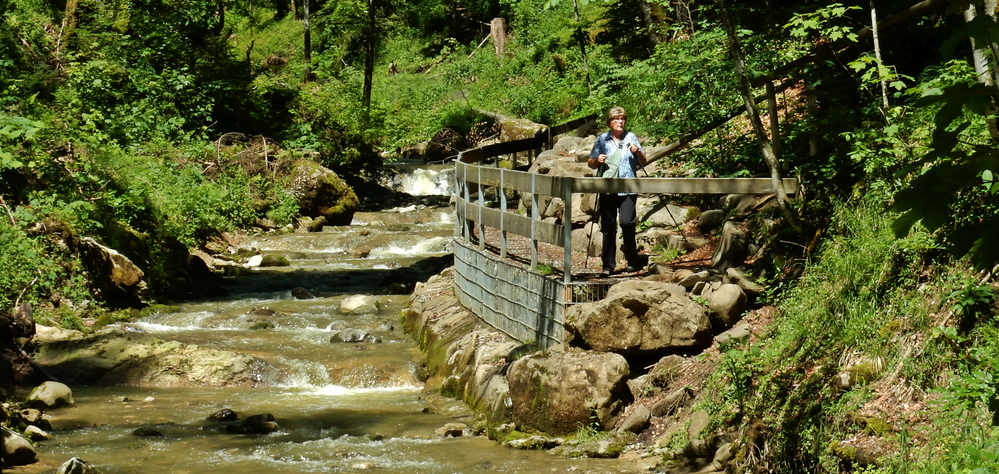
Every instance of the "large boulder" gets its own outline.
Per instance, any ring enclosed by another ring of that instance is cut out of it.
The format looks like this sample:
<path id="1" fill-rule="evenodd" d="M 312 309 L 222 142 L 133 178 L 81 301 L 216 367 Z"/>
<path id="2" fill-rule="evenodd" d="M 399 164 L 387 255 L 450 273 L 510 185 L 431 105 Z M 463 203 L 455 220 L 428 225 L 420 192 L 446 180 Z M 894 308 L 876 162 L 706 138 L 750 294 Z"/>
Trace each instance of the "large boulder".
<path id="1" fill-rule="evenodd" d="M 69 405 L 73 405 L 74 401 L 71 389 L 63 383 L 52 381 L 47 381 L 33 389 L 27 397 L 26 402 L 29 406 L 33 406 L 41 408 L 54 408 Z"/>
<path id="2" fill-rule="evenodd" d="M 77 383 L 91 385 L 124 385 L 158 387 L 191 386 L 253 386 L 276 379 L 279 375 L 277 369 L 260 359 L 247 355 L 228 351 L 204 348 L 175 341 L 165 341 L 149 335 L 132 333 L 117 329 L 108 329 L 95 334 L 86 335 L 73 331 L 68 334 L 52 332 L 53 339 L 43 338 L 51 332 L 38 330 L 39 351 L 35 361 L 48 373 L 71 384 Z"/>
<path id="3" fill-rule="evenodd" d="M 712 318 L 718 327 L 728 327 L 738 320 L 747 305 L 747 297 L 740 286 L 730 283 L 726 283 L 708 293 L 706 297 L 711 313 Z"/>
<path id="4" fill-rule="evenodd" d="M 555 152 L 562 156 L 570 158 L 574 161 L 584 163 L 588 161 L 589 154 L 595 142 L 595 136 L 582 137 L 568 136 L 562 136 L 555 144 L 553 148 Z"/>
<path id="5" fill-rule="evenodd" d="M 610 289 L 606 298 L 596 302 L 574 305 L 566 311 L 566 329 L 574 337 L 573 344 L 600 351 L 607 351 L 625 354 L 645 354 L 698 347 L 709 344 L 711 327 L 707 309 L 687 297 L 680 286 L 663 282 L 635 280 L 616 285 Z"/>
<path id="6" fill-rule="evenodd" d="M 583 227 L 572 230 L 572 245 L 574 251 L 586 253 L 589 256 L 600 256 L 602 249 L 602 233 L 599 226 L 599 222 L 592 221 L 585 224 Z"/>
<path id="7" fill-rule="evenodd" d="M 79 247 L 82 260 L 99 295 L 113 307 L 136 307 L 141 305 L 141 299 L 145 294 L 147 286 L 144 280 L 144 272 L 126 256 L 116 250 L 99 243 L 91 237 L 84 237 L 79 240 Z"/>
<path id="8" fill-rule="evenodd" d="M 499 138 L 500 142 L 505 142 L 533 138 L 540 132 L 548 127 L 545 125 L 536 123 L 526 119 L 497 116 L 497 124 L 500 129 L 500 134 Z"/>
<path id="9" fill-rule="evenodd" d="M 731 221 L 727 221 L 723 226 L 721 238 L 712 257 L 711 263 L 712 267 L 724 270 L 730 267 L 738 267 L 743 263 L 747 255 L 748 243 L 748 238 L 747 233 Z"/>
<path id="10" fill-rule="evenodd" d="M 4 466 L 17 466 L 31 464 L 37 462 L 37 455 L 33 447 L 30 442 L 21 436 L 5 428 L 0 429 L 2 438 L 2 460 Z"/>
<path id="11" fill-rule="evenodd" d="M 554 176 L 581 177 L 588 177 L 593 175 L 593 170 L 588 167 L 586 163 L 577 161 L 575 157 L 562 155 L 552 150 L 546 150 L 537 157 L 529 168 L 529 172 Z M 575 225 L 582 225 L 593 217 L 597 215 L 596 202 L 596 194 L 590 193 L 574 193 L 572 197 L 572 220 Z M 539 196 L 539 207 L 541 218 L 556 217 L 560 222 L 563 217 L 565 205 L 561 199 L 547 196 Z M 525 214 L 530 214 L 531 199 L 520 199 L 519 211 Z M 593 142 L 592 136 L 588 142 L 591 147 Z"/>
<path id="12" fill-rule="evenodd" d="M 629 365 L 623 357 L 615 353 L 584 351 L 537 353 L 522 358 L 512 363 L 507 372 L 514 421 L 522 428 L 539 430 L 551 433 L 569 433 L 591 423 L 594 414 L 602 427 L 609 428 L 613 417 L 631 398 L 625 381 L 629 374 Z"/>
<path id="13" fill-rule="evenodd" d="M 328 225 L 349 225 L 359 204 L 358 198 L 352 189 L 334 172 L 313 161 L 302 159 L 292 164 L 290 175 L 291 181 L 289 191 L 297 200 L 302 213 L 311 217 L 324 216 Z"/>
<path id="14" fill-rule="evenodd" d="M 456 391 L 468 404 L 491 420 L 502 420 L 509 417 L 510 388 L 502 372 L 510 360 L 512 354 L 521 345 L 505 336 L 485 329 L 471 332 L 448 347 L 449 359 L 453 372 L 460 383 Z"/>
<path id="15" fill-rule="evenodd" d="M 339 308 L 339 312 L 345 314 L 363 314 L 376 313 L 379 311 L 380 305 L 378 298 L 372 295 L 362 295 L 352 295 L 345 298 L 341 301 Z"/>
<path id="16" fill-rule="evenodd" d="M 440 161 L 455 156 L 461 151 L 469 147 L 469 145 L 461 133 L 451 128 L 443 128 L 436 133 L 426 145 L 423 156 L 426 161 Z"/>

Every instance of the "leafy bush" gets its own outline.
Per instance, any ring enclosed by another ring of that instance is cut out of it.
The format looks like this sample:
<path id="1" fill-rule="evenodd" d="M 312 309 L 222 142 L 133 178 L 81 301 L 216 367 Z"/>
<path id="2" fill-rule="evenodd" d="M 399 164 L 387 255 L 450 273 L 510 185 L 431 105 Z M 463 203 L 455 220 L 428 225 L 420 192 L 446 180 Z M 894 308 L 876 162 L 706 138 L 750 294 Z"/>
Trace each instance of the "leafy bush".
<path id="1" fill-rule="evenodd" d="M 29 237 L 20 228 L 12 226 L 6 219 L 0 219 L 0 268 L 4 269 L 0 274 L 0 314 L 6 314 L 17 303 L 27 303 L 36 304 L 50 299 L 51 295 L 60 295 L 75 301 L 81 301 L 90 297 L 79 274 L 79 267 L 71 260 L 65 263 L 71 267 L 66 269 L 58 257 L 49 256 L 53 253 L 40 239 Z"/>

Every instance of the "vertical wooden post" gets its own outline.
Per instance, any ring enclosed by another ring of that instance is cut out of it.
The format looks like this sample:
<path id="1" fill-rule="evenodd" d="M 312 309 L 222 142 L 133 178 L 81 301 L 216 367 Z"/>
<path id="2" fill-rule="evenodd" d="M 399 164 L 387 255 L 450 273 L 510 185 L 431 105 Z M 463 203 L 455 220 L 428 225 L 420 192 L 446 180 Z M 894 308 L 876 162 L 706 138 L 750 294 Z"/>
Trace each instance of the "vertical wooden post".
<path id="1" fill-rule="evenodd" d="M 539 205 L 536 190 L 536 174 L 531 173 L 531 202 L 532 206 L 531 215 L 530 237 L 531 243 L 531 256 L 530 269 L 534 270 L 537 264 L 538 256 L 538 242 L 536 238 L 536 229 L 537 223 L 540 219 L 540 212 L 538 208 Z"/>
<path id="2" fill-rule="evenodd" d="M 505 175 L 503 167 L 499 170 L 500 176 L 499 182 L 500 204 L 500 255 L 501 259 L 505 259 L 507 256 L 507 234 L 506 234 L 504 218 L 507 211 L 507 201 L 505 193 L 505 183 L 504 179 Z"/>
<path id="3" fill-rule="evenodd" d="M 768 111 L 771 133 L 771 141 L 774 154 L 779 157 L 781 148 L 780 139 L 778 110 L 775 89 L 773 83 L 769 79 L 766 83 L 766 91 L 768 99 Z"/>
<path id="4" fill-rule="evenodd" d="M 482 210 L 485 205 L 484 202 L 484 188 L 482 182 L 481 173 L 482 165 L 475 166 L 478 174 L 477 178 L 478 194 L 478 216 L 476 226 L 479 240 L 478 245 L 480 250 L 484 250 L 485 242 L 484 227 L 482 221 Z"/>
<path id="5" fill-rule="evenodd" d="M 506 37 L 505 32 L 506 26 L 504 18 L 493 18 L 490 24 L 490 33 L 492 41 L 494 45 L 496 56 L 502 58 L 504 51 Z"/>
<path id="6" fill-rule="evenodd" d="M 467 169 L 469 165 L 462 163 L 462 175 L 464 195 L 463 214 L 463 220 L 464 236 L 466 241 L 470 241 L 472 234 L 472 230 L 469 224 L 466 214 L 467 210 L 467 205 L 470 201 L 470 195 L 467 177 Z"/>
<path id="7" fill-rule="evenodd" d="M 573 178 L 568 177 L 561 178 L 562 183 L 561 190 L 562 198 L 564 203 L 563 222 L 563 228 L 564 236 L 563 240 L 564 252 L 563 272 L 564 274 L 564 283 L 568 285 L 571 281 L 572 263 L 572 240 L 571 236 L 572 230 L 572 190 Z"/>
<path id="8" fill-rule="evenodd" d="M 454 237 L 458 238 L 462 236 L 462 222 L 464 222 L 463 216 L 463 212 L 460 211 L 460 203 L 458 199 L 461 193 L 461 186 L 462 182 L 459 176 L 459 165 L 461 162 L 461 152 L 459 152 L 459 157 L 454 163 L 454 183 L 455 213 L 455 220 Z"/>

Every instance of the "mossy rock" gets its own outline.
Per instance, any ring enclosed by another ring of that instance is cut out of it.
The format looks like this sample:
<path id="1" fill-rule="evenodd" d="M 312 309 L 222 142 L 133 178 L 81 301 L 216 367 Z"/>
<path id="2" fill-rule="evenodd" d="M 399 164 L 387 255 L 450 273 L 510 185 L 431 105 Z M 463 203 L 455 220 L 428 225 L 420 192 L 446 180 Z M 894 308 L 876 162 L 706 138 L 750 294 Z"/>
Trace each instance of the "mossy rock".
<path id="1" fill-rule="evenodd" d="M 302 214 L 312 217 L 324 216 L 329 225 L 349 225 L 359 205 L 359 201 L 353 189 L 334 172 L 313 161 L 302 159 L 294 162 L 291 168 L 289 190 L 298 202 Z"/>

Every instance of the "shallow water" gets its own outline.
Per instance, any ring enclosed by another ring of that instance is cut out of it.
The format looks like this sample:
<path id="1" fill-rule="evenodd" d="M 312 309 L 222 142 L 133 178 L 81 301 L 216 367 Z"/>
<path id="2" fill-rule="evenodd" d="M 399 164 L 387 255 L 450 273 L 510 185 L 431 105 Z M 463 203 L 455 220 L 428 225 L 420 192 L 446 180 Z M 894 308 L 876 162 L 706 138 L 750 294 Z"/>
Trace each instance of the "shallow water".
<path id="1" fill-rule="evenodd" d="M 546 453 L 505 448 L 480 436 L 440 439 L 433 431 L 451 421 L 472 424 L 471 414 L 458 402 L 422 392 L 422 385 L 412 374 L 420 354 L 411 339 L 397 325 L 409 296 L 384 287 L 386 271 L 446 253 L 452 222 L 446 209 L 404 209 L 392 212 L 359 214 L 351 227 L 329 228 L 314 234 L 270 234 L 248 239 L 246 247 L 287 256 L 292 266 L 255 270 L 227 281 L 228 297 L 181 304 L 175 312 L 157 314 L 125 325 L 126 330 L 151 334 L 164 339 L 250 354 L 277 366 L 279 374 L 253 388 L 160 388 L 73 386 L 77 406 L 51 411 L 54 439 L 39 444 L 40 462 L 10 472 L 50 472 L 74 455 L 96 465 L 101 472 L 237 473 L 250 472 L 298 473 L 305 472 L 631 472 L 621 462 L 610 460 L 566 460 Z M 239 435 L 206 428 L 206 417 L 225 407 L 241 415 L 273 413 L 280 430 L 267 435 Z M 357 294 L 375 295 L 380 303 L 378 312 L 356 315 L 339 314 L 341 300 Z M 330 343 L 332 332 L 347 328 L 366 331 L 380 341 L 366 343 Z M 139 427 L 153 427 L 164 436 L 140 437 L 132 434 Z M 315 297 L 296 300 L 290 293 L 295 286 L 309 290 Z"/>

